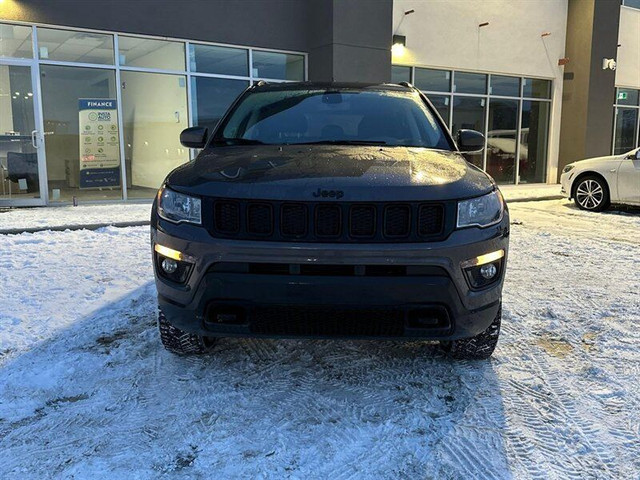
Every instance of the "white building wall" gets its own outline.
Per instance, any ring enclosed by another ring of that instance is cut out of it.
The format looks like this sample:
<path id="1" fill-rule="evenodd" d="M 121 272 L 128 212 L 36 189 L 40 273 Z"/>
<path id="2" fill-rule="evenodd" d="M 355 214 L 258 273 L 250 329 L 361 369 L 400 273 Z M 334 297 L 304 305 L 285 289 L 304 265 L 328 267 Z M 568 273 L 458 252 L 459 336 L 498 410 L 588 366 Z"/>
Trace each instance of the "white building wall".
<path id="1" fill-rule="evenodd" d="M 617 56 L 616 85 L 622 87 L 628 87 L 640 89 L 640 9 L 633 8 L 622 6 L 620 16 L 619 41 L 619 45 Z"/>
<path id="2" fill-rule="evenodd" d="M 568 6 L 568 0 L 394 0 L 393 22 L 394 34 L 406 36 L 406 48 L 403 55 L 393 57 L 393 64 L 422 66 L 545 78 L 552 80 L 554 87 L 549 139 L 547 181 L 555 183 L 557 176 L 563 79 L 563 67 L 558 66 L 558 60 L 564 57 Z M 416 12 L 405 17 L 404 12 L 412 9 Z M 489 22 L 489 26 L 479 27 L 483 22 Z M 550 35 L 542 37 L 547 31 Z"/>

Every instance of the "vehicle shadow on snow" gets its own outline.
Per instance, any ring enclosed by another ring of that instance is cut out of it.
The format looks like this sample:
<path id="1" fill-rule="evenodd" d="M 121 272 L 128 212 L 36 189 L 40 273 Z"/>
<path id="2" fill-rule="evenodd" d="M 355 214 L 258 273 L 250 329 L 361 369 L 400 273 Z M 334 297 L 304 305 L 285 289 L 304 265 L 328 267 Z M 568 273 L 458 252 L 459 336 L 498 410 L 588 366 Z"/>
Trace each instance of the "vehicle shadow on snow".
<path id="1" fill-rule="evenodd" d="M 0 465 L 0 477 L 5 478 L 16 468 L 26 468 L 35 475 L 84 476 L 110 471 L 111 475 L 139 473 L 141 479 L 167 474 L 240 476 L 266 474 L 278 476 L 348 476 L 469 478 L 479 476 L 508 478 L 505 416 L 499 381 L 493 366 L 497 360 L 474 362 L 454 361 L 444 357 L 436 347 L 421 342 L 221 339 L 210 356 L 180 358 L 162 350 L 155 327 L 155 287 L 150 283 L 95 312 L 31 350 L 0 365 L 0 385 L 4 385 L 0 410 L 0 448 L 8 454 Z"/>

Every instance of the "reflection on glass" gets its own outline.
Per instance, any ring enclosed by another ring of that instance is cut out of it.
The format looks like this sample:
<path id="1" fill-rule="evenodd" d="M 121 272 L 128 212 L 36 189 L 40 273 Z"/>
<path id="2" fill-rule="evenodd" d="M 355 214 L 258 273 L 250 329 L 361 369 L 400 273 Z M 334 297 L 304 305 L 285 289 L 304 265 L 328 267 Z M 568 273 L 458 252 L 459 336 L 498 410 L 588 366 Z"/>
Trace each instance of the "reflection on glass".
<path id="1" fill-rule="evenodd" d="M 71 201 L 74 196 L 82 200 L 121 199 L 120 160 L 119 137 L 116 106 L 116 89 L 115 74 L 114 70 L 63 66 L 41 65 L 41 83 L 44 120 L 47 173 L 50 202 Z M 86 100 L 114 102 L 103 108 L 87 112 Z"/>
<path id="2" fill-rule="evenodd" d="M 113 36 L 106 34 L 87 32 L 54 29 L 38 27 L 38 52 L 40 60 L 46 60 L 89 63 L 114 65 L 114 57 Z"/>
<path id="3" fill-rule="evenodd" d="M 484 133 L 485 112 L 486 102 L 484 98 L 468 97 L 454 97 L 453 104 L 453 111 L 452 132 L 455 138 L 459 129 L 472 129 Z M 483 153 L 476 153 L 474 154 L 465 154 L 466 159 L 478 167 L 483 167 Z"/>
<path id="4" fill-rule="evenodd" d="M 194 125 L 209 127 L 209 133 L 212 133 L 215 126 L 235 99 L 248 87 L 248 81 L 203 77 L 192 77 L 192 108 L 194 121 Z"/>
<path id="5" fill-rule="evenodd" d="M 545 182 L 546 169 L 550 103 L 546 102 L 524 101 L 522 115 L 522 127 L 520 135 L 519 183 L 540 183 Z"/>
<path id="6" fill-rule="evenodd" d="M 490 80 L 491 84 L 490 95 L 520 97 L 520 78 L 516 77 L 502 76 L 496 75 L 492 75 Z"/>
<path id="7" fill-rule="evenodd" d="M 616 108 L 616 123 L 614 145 L 614 154 L 619 155 L 627 152 L 635 148 L 636 144 L 635 137 L 637 129 L 638 115 L 639 110 L 630 108 Z"/>
<path id="8" fill-rule="evenodd" d="M 394 83 L 406 82 L 410 82 L 410 67 L 401 66 L 393 65 L 392 68 L 391 82 Z"/>
<path id="9" fill-rule="evenodd" d="M 536 79 L 530 78 L 523 78 L 523 96 L 527 98 L 543 98 L 547 99 L 551 98 L 551 81 L 547 80 Z"/>
<path id="10" fill-rule="evenodd" d="M 431 102 L 438 112 L 447 126 L 448 128 L 449 122 L 449 116 L 450 96 L 446 95 L 429 94 L 428 97 Z"/>
<path id="11" fill-rule="evenodd" d="M 180 132 L 188 126 L 186 77 L 178 75 L 121 71 L 125 154 L 125 160 L 127 179 L 128 198 L 152 198 L 169 172 L 189 159 L 189 151 L 179 143 Z"/>
<path id="12" fill-rule="evenodd" d="M 616 88 L 616 103 L 620 105 L 626 105 L 637 106 L 639 101 L 639 97 L 640 91 L 634 89 Z"/>
<path id="13" fill-rule="evenodd" d="M 428 91 L 436 91 L 449 92 L 451 89 L 451 71 L 420 68 L 416 68 L 414 74 L 414 84 L 418 89 Z"/>
<path id="14" fill-rule="evenodd" d="M 119 60 L 121 65 L 126 66 L 130 66 L 171 70 L 178 70 L 180 71 L 185 69 L 185 45 L 181 42 L 150 39 L 122 36 L 118 36 L 119 50 Z"/>
<path id="15" fill-rule="evenodd" d="M 300 81 L 304 80 L 304 56 L 300 55 L 261 51 L 253 50 L 253 62 L 252 69 L 253 77 L 261 78 Z"/>
<path id="16" fill-rule="evenodd" d="M 454 83 L 454 91 L 458 93 L 466 93 L 485 94 L 487 91 L 487 75 L 481 74 L 462 72 L 455 72 Z"/>
<path id="17" fill-rule="evenodd" d="M 30 67 L 0 65 L 0 201 L 21 199 L 40 198 L 39 187 L 38 162 L 36 149 L 32 145 L 31 133 L 35 128 L 31 73 Z"/>
<path id="18" fill-rule="evenodd" d="M 32 28 L 27 26 L 4 24 L 0 24 L 0 57 L 25 58 L 32 58 L 33 54 L 32 41 Z"/>
<path id="19" fill-rule="evenodd" d="M 515 178 L 517 135 L 518 101 L 492 98 L 489 105 L 489 116 L 487 138 L 487 156 L 486 171 L 499 183 L 515 183 Z M 521 146 L 521 157 L 523 148 Z"/>
<path id="20" fill-rule="evenodd" d="M 190 44 L 189 58 L 191 71 L 205 73 L 240 76 L 249 76 L 248 57 L 248 50 L 244 49 L 204 45 L 194 44 Z"/>

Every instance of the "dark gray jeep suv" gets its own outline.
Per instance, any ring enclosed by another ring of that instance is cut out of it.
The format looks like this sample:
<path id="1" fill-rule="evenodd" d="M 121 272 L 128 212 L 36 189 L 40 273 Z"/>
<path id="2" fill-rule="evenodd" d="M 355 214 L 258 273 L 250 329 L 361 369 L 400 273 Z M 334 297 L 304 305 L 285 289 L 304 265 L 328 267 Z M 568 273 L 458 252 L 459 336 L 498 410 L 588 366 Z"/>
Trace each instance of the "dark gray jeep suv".
<path id="1" fill-rule="evenodd" d="M 497 343 L 501 318 L 501 294 L 508 250 L 509 222 L 506 206 L 494 180 L 462 158 L 461 151 L 480 151 L 485 141 L 480 133 L 460 129 L 456 143 L 428 99 L 409 84 L 377 85 L 297 83 L 268 85 L 262 82 L 245 90 L 211 132 L 196 126 L 180 134 L 183 146 L 203 149 L 195 160 L 170 172 L 157 196 L 152 213 L 151 240 L 158 293 L 160 338 L 168 350 L 180 354 L 208 352 L 216 338 L 224 336 L 407 339 L 437 340 L 456 358 L 489 358 Z"/>

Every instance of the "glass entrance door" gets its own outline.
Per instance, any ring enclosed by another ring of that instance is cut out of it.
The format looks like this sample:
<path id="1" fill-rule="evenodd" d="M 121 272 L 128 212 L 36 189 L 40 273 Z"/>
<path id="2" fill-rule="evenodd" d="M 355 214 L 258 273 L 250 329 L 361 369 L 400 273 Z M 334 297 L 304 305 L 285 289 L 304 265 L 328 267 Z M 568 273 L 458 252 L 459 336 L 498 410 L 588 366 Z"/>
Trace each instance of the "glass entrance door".
<path id="1" fill-rule="evenodd" d="M 32 67 L 18 62 L 16 64 L 1 62 L 0 67 L 0 206 L 18 206 L 43 205 L 45 201 L 41 194 L 41 174 L 44 163 L 42 156 L 42 135 L 38 128 L 38 110 L 35 78 L 32 74 Z"/>

